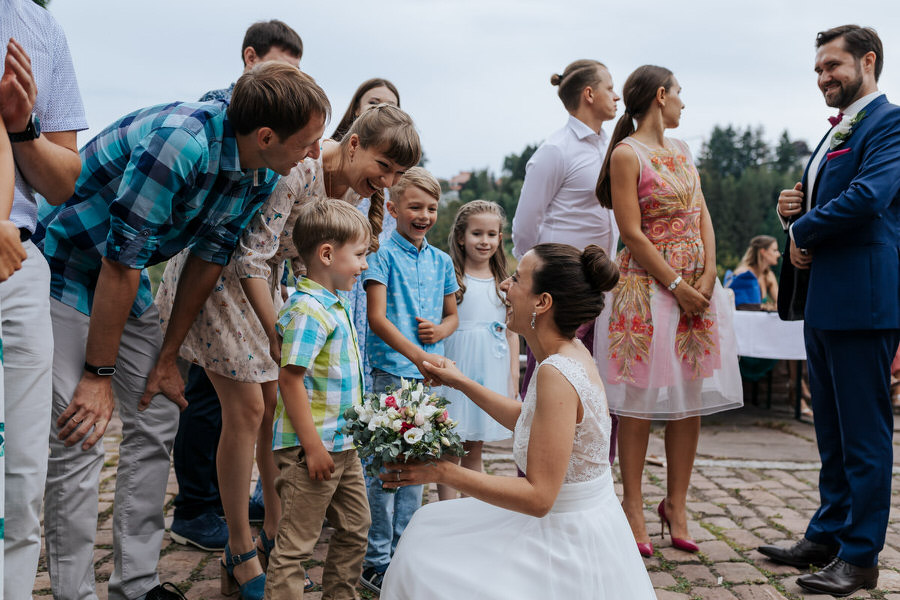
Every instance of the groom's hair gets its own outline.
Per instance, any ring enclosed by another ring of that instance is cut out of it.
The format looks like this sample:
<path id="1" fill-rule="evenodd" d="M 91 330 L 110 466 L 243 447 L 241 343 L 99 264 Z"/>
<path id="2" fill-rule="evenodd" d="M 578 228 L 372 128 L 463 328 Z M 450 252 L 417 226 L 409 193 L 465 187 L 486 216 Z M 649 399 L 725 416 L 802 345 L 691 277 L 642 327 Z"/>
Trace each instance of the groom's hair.
<path id="1" fill-rule="evenodd" d="M 879 78 L 883 67 L 883 48 L 882 43 L 875 29 L 868 27 L 861 27 L 857 25 L 843 25 L 819 32 L 816 37 L 816 49 L 840 37 L 843 38 L 846 51 L 852 54 L 858 61 L 869 52 L 874 52 L 876 56 L 874 75 L 877 82 Z"/>

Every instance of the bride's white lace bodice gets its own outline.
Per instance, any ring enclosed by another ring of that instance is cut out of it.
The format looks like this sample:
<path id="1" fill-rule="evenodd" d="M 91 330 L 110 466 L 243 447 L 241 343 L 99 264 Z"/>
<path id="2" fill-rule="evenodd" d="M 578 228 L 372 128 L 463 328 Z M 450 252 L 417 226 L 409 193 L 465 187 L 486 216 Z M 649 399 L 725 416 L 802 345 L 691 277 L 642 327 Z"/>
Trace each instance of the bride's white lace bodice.
<path id="1" fill-rule="evenodd" d="M 611 424 L 605 392 L 602 388 L 591 381 L 581 364 L 570 358 L 557 354 L 548 357 L 536 368 L 528 386 L 522 409 L 514 430 L 513 451 L 514 460 L 521 471 L 527 473 L 527 453 L 536 402 L 537 376 L 539 370 L 547 365 L 553 366 L 573 385 L 581 401 L 583 408 L 583 419 L 576 426 L 572 452 L 565 478 L 563 483 L 571 483 L 587 481 L 602 477 L 609 469 L 609 449 Z"/>

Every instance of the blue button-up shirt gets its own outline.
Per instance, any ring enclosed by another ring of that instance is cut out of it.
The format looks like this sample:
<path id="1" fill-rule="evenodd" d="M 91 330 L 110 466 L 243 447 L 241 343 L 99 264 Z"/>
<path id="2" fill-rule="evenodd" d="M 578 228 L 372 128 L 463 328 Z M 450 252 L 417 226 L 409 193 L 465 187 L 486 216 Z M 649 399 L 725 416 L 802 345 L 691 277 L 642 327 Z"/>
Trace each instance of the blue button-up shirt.
<path id="1" fill-rule="evenodd" d="M 204 261 L 226 265 L 243 229 L 272 191 L 279 176 L 264 169 L 244 171 L 240 167 L 236 137 L 227 118 L 225 103 L 175 103 L 138 110 L 113 123 L 80 150 L 83 167 L 73 197 L 59 207 L 42 204 L 35 238 L 48 261 L 51 272 L 51 296 L 89 316 L 103 257 L 137 270 L 166 260 L 186 248 Z M 153 301 L 149 278 L 144 270 L 131 314 L 139 317 Z"/>
<path id="2" fill-rule="evenodd" d="M 433 344 L 424 344 L 419 341 L 417 316 L 435 323 L 442 321 L 444 297 L 457 291 L 458 286 L 452 261 L 449 255 L 423 241 L 422 248 L 418 249 L 395 230 L 376 252 L 367 259 L 369 268 L 362 275 L 365 284 L 374 281 L 386 285 L 386 316 L 406 338 L 430 353 L 443 354 L 443 340 Z M 382 340 L 370 328 L 367 338 L 367 352 L 371 366 L 401 377 L 421 379 L 422 375 L 413 363 Z"/>

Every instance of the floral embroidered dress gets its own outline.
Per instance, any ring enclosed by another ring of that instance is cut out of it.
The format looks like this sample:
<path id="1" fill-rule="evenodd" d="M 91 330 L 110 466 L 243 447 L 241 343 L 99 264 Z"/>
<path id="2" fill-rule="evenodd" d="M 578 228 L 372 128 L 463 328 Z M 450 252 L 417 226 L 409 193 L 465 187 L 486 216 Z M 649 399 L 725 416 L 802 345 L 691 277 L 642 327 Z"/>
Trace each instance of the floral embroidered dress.
<path id="1" fill-rule="evenodd" d="M 596 330 L 595 353 L 601 373 L 606 375 L 610 411 L 618 415 L 641 418 L 674 419 L 708 414 L 741 406 L 743 397 L 732 323 L 732 306 L 717 280 L 708 309 L 702 315 L 688 316 L 681 309 L 673 293 L 648 273 L 635 259 L 626 246 L 616 257 L 621 279 L 612 293 L 608 331 Z M 652 149 L 630 137 L 622 141 L 635 151 L 641 163 L 638 191 L 642 230 L 669 266 L 689 284 L 694 284 L 701 276 L 706 265 L 700 226 L 702 199 L 699 176 L 684 142 L 667 138 L 665 148 Z"/>
<path id="2" fill-rule="evenodd" d="M 244 231 L 230 262 L 223 270 L 218 282 L 194 322 L 180 350 L 181 357 L 223 376 L 239 381 L 261 383 L 278 379 L 278 367 L 270 356 L 268 338 L 241 285 L 243 278 L 267 279 L 276 309 L 282 305 L 280 283 L 284 262 L 289 260 L 295 277 L 303 272 L 304 268 L 292 240 L 292 232 L 300 207 L 308 202 L 326 197 L 322 159 L 307 159 L 300 163 L 285 177 L 281 178 L 272 194 Z M 167 327 L 179 278 L 189 250 L 185 250 L 168 261 L 156 298 L 162 329 Z M 359 204 L 360 196 L 350 188 L 342 199 L 354 205 Z"/>

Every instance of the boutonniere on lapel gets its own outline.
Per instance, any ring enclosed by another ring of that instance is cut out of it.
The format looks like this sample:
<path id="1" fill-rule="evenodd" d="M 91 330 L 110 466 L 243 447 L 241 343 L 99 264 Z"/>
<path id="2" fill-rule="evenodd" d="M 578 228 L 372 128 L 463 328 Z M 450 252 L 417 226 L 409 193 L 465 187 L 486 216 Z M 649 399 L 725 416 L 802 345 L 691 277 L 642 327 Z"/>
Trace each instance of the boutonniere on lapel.
<path id="1" fill-rule="evenodd" d="M 852 117 L 845 115 L 839 124 L 835 128 L 835 132 L 830 142 L 830 148 L 833 150 L 841 146 L 847 140 L 851 137 L 855 127 L 866 117 L 866 111 L 862 110 Z"/>

